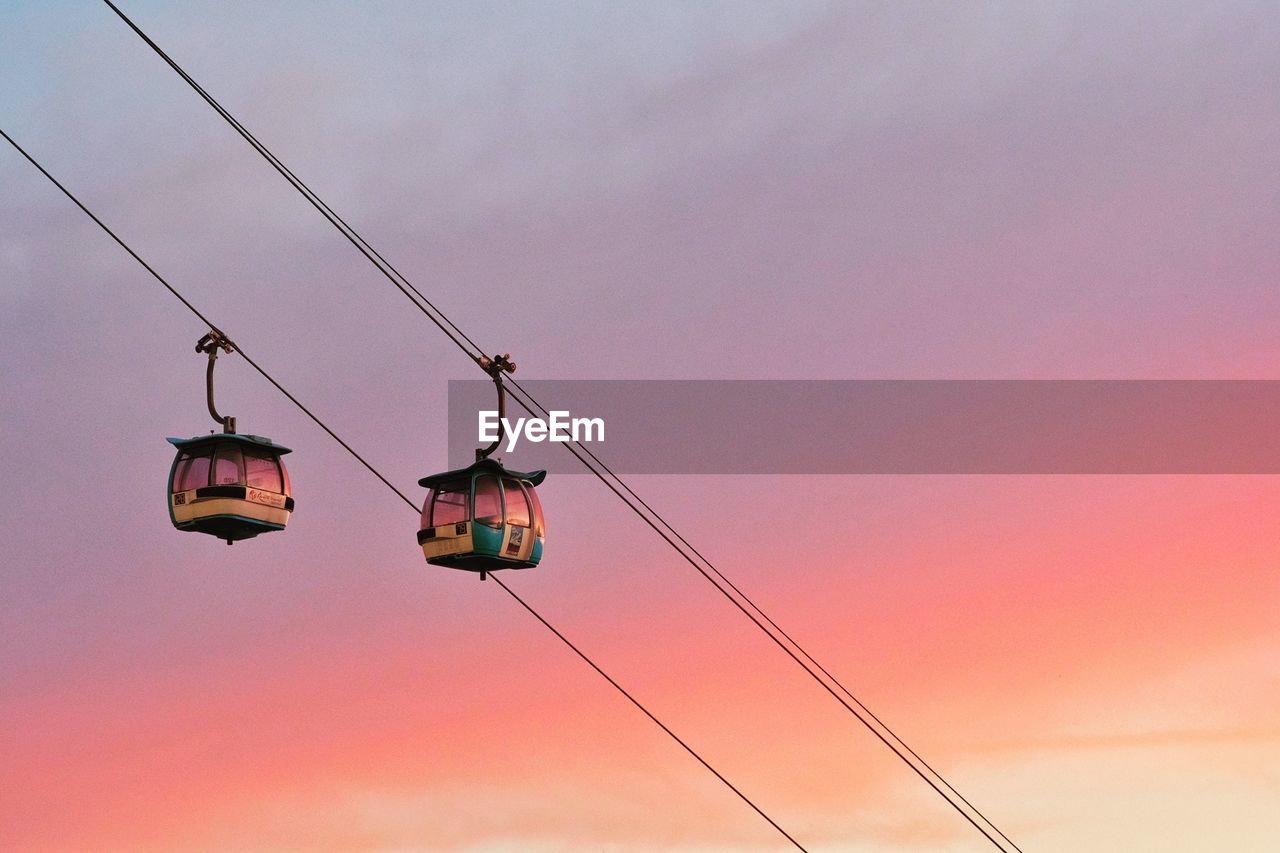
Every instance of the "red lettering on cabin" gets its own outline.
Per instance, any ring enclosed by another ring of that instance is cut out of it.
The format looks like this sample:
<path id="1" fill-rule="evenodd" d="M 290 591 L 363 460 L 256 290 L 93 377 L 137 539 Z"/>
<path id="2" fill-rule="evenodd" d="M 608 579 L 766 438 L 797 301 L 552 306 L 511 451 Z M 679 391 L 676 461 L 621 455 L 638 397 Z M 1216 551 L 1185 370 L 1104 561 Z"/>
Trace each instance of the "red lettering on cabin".
<path id="1" fill-rule="evenodd" d="M 284 500 L 282 496 L 271 493 L 264 492 L 256 489 L 248 489 L 246 496 L 248 500 L 275 506 L 284 506 Z"/>

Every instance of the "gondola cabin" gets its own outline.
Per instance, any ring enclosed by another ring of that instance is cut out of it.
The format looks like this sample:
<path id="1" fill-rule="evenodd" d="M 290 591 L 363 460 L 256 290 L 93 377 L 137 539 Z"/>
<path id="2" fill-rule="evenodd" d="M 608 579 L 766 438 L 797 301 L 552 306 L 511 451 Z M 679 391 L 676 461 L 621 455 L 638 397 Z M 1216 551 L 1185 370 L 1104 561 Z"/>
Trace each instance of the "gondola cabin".
<path id="1" fill-rule="evenodd" d="M 543 514 L 535 487 L 543 482 L 546 471 L 524 473 L 508 470 L 495 460 L 485 458 L 466 468 L 421 478 L 419 485 L 431 489 L 424 504 L 418 540 L 428 563 L 476 572 L 534 567 L 541 561 L 545 536 Z"/>
<path id="2" fill-rule="evenodd" d="M 186 439 L 167 438 L 177 449 L 169 480 L 169 511 L 174 526 L 180 530 L 210 534 L 230 543 L 285 528 L 294 506 L 288 473 L 281 458 L 289 449 L 260 436 L 222 433 Z"/>

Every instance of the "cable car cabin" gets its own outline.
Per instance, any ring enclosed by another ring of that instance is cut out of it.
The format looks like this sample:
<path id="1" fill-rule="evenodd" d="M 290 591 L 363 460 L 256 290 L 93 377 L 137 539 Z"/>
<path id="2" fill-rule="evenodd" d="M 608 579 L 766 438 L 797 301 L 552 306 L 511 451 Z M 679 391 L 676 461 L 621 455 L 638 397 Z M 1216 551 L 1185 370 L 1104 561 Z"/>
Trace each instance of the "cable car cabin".
<path id="1" fill-rule="evenodd" d="M 546 471 L 523 473 L 507 470 L 497 461 L 485 458 L 466 468 L 422 478 L 418 484 L 431 489 L 424 504 L 418 540 L 428 563 L 482 573 L 502 569 L 516 569 L 536 566 L 541 560 L 545 535 L 543 512 L 534 487 L 545 479 Z"/>
<path id="2" fill-rule="evenodd" d="M 169 512 L 174 525 L 179 530 L 211 534 L 230 543 L 285 528 L 294 506 L 288 472 L 280 457 L 291 450 L 260 436 L 224 433 L 201 436 L 189 439 L 167 438 L 178 450 L 170 474 Z"/>

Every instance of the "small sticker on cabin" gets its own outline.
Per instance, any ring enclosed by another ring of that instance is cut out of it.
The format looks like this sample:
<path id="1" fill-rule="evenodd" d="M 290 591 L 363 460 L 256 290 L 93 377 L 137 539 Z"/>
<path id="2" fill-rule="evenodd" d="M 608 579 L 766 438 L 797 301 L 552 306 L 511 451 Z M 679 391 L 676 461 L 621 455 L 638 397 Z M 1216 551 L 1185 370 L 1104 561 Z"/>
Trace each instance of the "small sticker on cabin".
<path id="1" fill-rule="evenodd" d="M 511 528 L 511 533 L 506 552 L 508 556 L 513 556 L 517 554 L 522 546 L 523 534 L 523 528 L 517 526 Z"/>

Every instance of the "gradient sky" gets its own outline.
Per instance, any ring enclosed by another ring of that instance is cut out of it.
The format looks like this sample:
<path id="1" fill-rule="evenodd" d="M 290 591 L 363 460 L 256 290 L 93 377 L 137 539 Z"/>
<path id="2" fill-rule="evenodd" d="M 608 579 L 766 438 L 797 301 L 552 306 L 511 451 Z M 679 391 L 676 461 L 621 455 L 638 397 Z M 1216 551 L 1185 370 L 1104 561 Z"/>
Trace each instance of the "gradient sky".
<path id="1" fill-rule="evenodd" d="M 1280 15 L 1273 4 L 385 3 L 136 2 L 124 9 L 486 349 L 511 352 L 528 378 L 1280 378 Z M 288 444 L 298 506 L 288 531 L 233 546 L 172 530 L 162 501 L 172 436 L 207 431 L 198 322 L 7 146 L 0 149 L 0 365 L 3 567 L 0 571 L 0 848 L 19 850 L 776 850 L 780 837 L 490 583 L 422 563 L 411 512 L 238 359 L 219 361 L 219 402 L 242 428 Z M 1273 849 L 1280 845 L 1280 551 L 1277 477 L 671 477 L 636 477 L 637 489 L 1027 851 Z M 475 370 L 99 2 L 0 3 L 0 124 L 270 371 L 408 493 L 444 463 L 446 382 Z M 558 475 L 540 491 L 550 519 L 546 562 L 508 582 L 812 850 L 981 851 L 989 845 L 764 639 L 592 478 Z"/>

